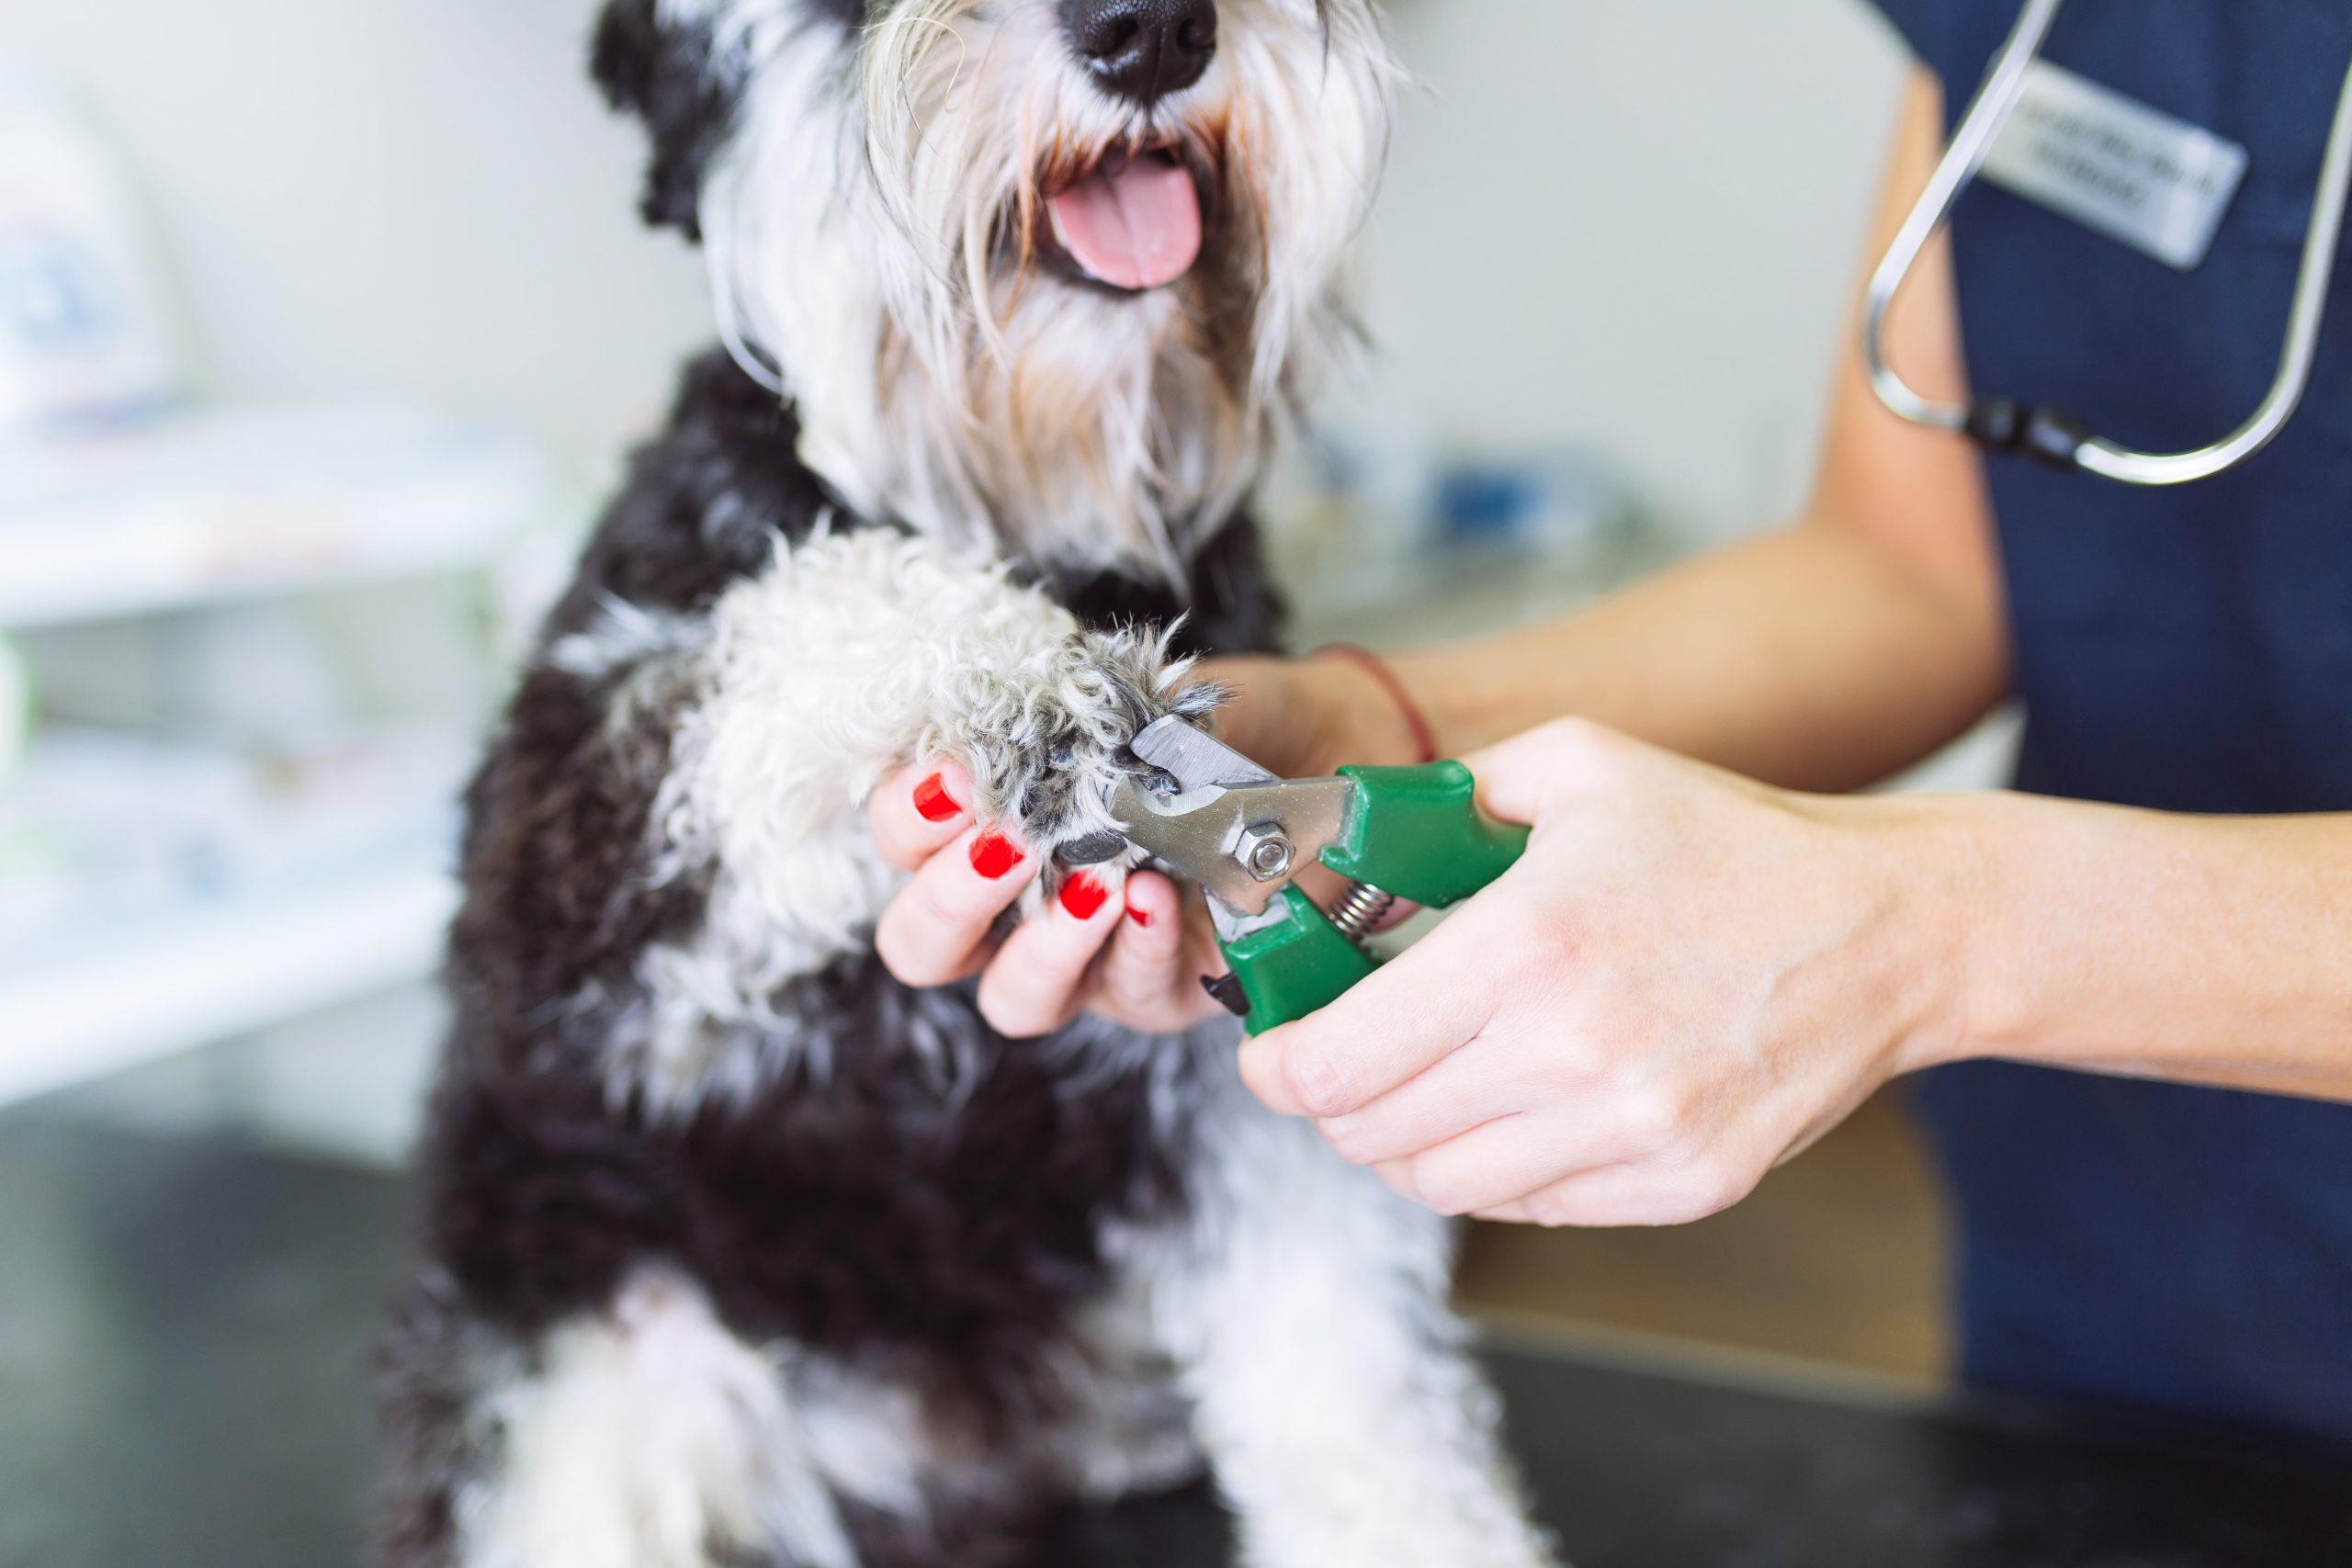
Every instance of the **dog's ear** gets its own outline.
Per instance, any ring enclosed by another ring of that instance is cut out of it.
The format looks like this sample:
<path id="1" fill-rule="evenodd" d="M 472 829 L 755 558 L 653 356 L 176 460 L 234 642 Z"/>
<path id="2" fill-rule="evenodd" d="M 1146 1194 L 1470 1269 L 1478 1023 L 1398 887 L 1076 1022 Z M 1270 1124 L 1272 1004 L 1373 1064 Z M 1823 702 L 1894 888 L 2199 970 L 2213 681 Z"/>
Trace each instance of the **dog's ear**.
<path id="1" fill-rule="evenodd" d="M 706 19 L 681 21 L 665 18 L 660 0 L 607 0 L 595 29 L 592 51 L 592 72 L 613 107 L 641 118 L 651 139 L 651 158 L 640 207 L 649 223 L 674 227 L 693 240 L 700 241 L 699 196 L 707 167 L 732 131 L 742 88 L 740 72 L 718 55 L 714 23 Z"/>

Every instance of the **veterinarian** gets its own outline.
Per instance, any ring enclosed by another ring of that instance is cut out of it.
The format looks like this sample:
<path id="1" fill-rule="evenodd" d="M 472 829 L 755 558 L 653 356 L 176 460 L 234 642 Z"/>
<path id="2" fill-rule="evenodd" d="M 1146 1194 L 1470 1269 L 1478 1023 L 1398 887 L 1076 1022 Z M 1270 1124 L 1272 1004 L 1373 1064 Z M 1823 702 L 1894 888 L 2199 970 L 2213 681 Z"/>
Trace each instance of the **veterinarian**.
<path id="1" fill-rule="evenodd" d="M 1316 1118 L 1340 1153 L 1442 1211 L 1557 1225 L 1672 1224 L 1725 1208 L 1895 1076 L 1912 1074 L 1959 1200 L 1965 1372 L 1975 1383 L 2181 1408 L 2352 1438 L 2352 301 L 2347 271 L 2297 412 L 2258 456 L 2199 482 L 2154 489 L 1999 457 L 1888 412 L 1849 344 L 1814 502 L 1800 521 L 1555 624 L 1445 651 L 1213 667 L 1239 691 L 1227 738 L 1287 775 L 1433 753 L 1469 756 L 1492 810 L 1536 828 L 1522 865 L 1339 1005 L 1245 1047 L 1244 1075 L 1271 1107 Z M 1975 185 L 1917 264 L 1886 327 L 1885 358 L 1922 400 L 1963 403 L 1971 389 L 2068 410 L 2105 437 L 2159 454 L 2197 447 L 2240 425 L 2271 389 L 2352 37 L 2352 11 L 2286 0 L 2076 0 L 2060 14 L 2041 59 L 2096 83 L 2089 132 L 2158 136 L 2127 109 L 2146 105 L 2245 151 L 2205 256 L 2186 271 L 2084 217 L 2085 192 Z M 933 975 L 979 968 L 989 1016 L 1015 1033 L 1051 1030 L 1085 1007 L 1158 1029 L 1193 1022 L 1210 946 L 1164 880 L 1139 874 L 1117 900 L 1097 885 L 990 950 L 987 925 L 1036 867 L 935 849 L 981 833 L 956 807 L 961 778 L 918 768 L 876 797 L 885 850 L 920 873 L 882 931 L 892 964 Z M 1874 267 L 1928 185 L 1954 123 L 2019 17 L 2018 0 L 1883 0 L 1919 57 L 1868 259 Z M 1911 798 L 1845 795 L 1933 753 L 2014 694 L 2030 713 L 2015 793 Z M 2072 90 L 2037 65 L 2029 107 Z"/>

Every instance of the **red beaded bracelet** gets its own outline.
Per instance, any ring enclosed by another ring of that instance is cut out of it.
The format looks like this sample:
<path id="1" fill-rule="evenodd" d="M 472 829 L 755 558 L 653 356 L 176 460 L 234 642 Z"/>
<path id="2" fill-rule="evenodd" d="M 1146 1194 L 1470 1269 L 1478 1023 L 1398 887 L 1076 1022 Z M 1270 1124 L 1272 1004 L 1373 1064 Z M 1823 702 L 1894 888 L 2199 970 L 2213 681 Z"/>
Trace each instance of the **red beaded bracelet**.
<path id="1" fill-rule="evenodd" d="M 1418 761 L 1425 764 L 1438 761 L 1440 754 L 1432 729 L 1422 712 L 1385 660 L 1371 651 L 1355 644 L 1329 644 L 1317 649 L 1313 657 L 1330 655 L 1348 660 L 1370 675 L 1386 691 L 1411 736 L 1419 754 Z"/>

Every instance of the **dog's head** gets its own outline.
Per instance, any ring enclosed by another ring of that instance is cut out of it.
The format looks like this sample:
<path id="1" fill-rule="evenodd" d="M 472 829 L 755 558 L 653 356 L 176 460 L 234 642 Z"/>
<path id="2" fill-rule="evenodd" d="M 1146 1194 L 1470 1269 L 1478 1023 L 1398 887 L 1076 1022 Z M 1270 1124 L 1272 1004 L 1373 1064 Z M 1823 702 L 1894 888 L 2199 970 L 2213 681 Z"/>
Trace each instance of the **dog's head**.
<path id="1" fill-rule="evenodd" d="M 654 139 L 646 213 L 705 241 L 729 346 L 798 403 L 805 458 L 854 506 L 954 535 L 988 528 L 1042 555 L 1126 556 L 1172 569 L 1192 527 L 1223 520 L 1255 477 L 1276 411 L 1344 324 L 1337 278 L 1379 175 L 1395 73 L 1368 0 L 609 0 L 596 39 L 595 70 L 614 101 L 643 116 Z"/>

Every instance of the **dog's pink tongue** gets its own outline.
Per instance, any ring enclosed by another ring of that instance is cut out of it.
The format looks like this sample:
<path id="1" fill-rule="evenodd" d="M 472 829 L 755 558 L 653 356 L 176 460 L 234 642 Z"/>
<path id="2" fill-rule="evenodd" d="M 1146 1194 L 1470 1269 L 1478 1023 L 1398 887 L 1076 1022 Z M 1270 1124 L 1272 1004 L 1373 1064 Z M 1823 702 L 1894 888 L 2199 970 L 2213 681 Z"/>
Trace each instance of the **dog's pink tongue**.
<path id="1" fill-rule="evenodd" d="M 1098 173 L 1052 200 L 1051 209 L 1058 237 L 1079 265 L 1096 279 L 1117 288 L 1140 290 L 1162 287 L 1182 277 L 1197 262 L 1203 243 L 1202 220 L 1194 182 L 1187 169 L 1160 158 L 1138 158 L 1116 173 Z"/>

